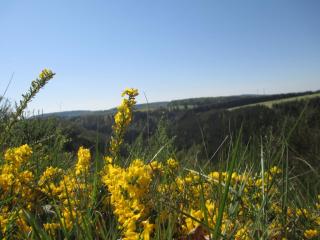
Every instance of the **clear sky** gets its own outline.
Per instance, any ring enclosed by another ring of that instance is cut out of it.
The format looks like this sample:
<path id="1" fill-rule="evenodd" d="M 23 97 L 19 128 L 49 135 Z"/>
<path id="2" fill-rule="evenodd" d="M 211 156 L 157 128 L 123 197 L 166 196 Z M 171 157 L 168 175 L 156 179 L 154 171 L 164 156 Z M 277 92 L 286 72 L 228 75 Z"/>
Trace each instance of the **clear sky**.
<path id="1" fill-rule="evenodd" d="M 20 1 L 10 0 L 0 0 L 0 94 L 4 90 L 13 72 L 14 77 L 6 96 L 10 99 L 18 101 L 42 68 L 49 68 L 56 72 L 56 76 L 33 101 L 29 108 L 47 112 L 71 110 L 86 110 L 108 109 L 120 103 L 120 92 L 127 87 L 135 87 L 147 95 L 149 102 L 204 96 L 216 96 L 253 93 L 273 93 L 290 92 L 320 89 L 320 0 L 270 0 L 266 1 L 250 0 L 125 0 L 85 0 L 57 0 L 53 1 L 37 0 Z M 143 94 L 138 99 L 140 103 L 145 102 Z"/>

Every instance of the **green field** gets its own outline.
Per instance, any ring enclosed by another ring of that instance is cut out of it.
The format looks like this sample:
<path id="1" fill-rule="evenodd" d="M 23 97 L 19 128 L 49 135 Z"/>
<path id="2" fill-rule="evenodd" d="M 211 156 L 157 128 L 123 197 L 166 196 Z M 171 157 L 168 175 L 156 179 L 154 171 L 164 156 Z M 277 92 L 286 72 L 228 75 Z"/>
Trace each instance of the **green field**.
<path id="1" fill-rule="evenodd" d="M 266 101 L 258 103 L 251 104 L 230 108 L 227 110 L 233 110 L 241 108 L 250 107 L 260 105 L 265 106 L 271 108 L 274 106 L 272 105 L 284 103 L 292 101 L 306 100 L 308 99 L 320 97 L 320 93 L 313 93 L 313 94 L 301 96 L 288 98 L 276 100 Z"/>

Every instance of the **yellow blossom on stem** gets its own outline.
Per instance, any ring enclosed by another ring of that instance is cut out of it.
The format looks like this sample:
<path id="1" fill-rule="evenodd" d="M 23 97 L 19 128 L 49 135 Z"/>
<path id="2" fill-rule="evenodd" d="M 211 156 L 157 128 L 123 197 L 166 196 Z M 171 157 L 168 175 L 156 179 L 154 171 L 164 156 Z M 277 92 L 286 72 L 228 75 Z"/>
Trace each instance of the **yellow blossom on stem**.
<path id="1" fill-rule="evenodd" d="M 76 175 L 80 175 L 84 173 L 87 173 L 89 169 L 91 156 L 90 154 L 90 150 L 88 149 L 86 149 L 81 146 L 78 151 L 78 161 L 76 165 L 75 170 Z"/>
<path id="2" fill-rule="evenodd" d="M 22 164 L 29 159 L 32 154 L 32 149 L 26 144 L 16 148 L 11 148 L 6 151 L 5 156 L 5 161 L 10 164 L 12 164 L 17 168 L 19 168 L 21 165 Z"/>
<path id="3" fill-rule="evenodd" d="M 121 105 L 117 107 L 117 112 L 114 117 L 115 122 L 112 128 L 113 128 L 113 134 L 111 138 L 110 145 L 110 153 L 113 158 L 113 159 L 117 160 L 120 150 L 121 145 L 122 145 L 125 132 L 127 129 L 132 120 L 132 115 L 133 107 L 136 103 L 135 98 L 138 94 L 138 90 L 137 89 L 130 88 L 126 90 L 122 93 L 122 97 L 128 97 L 124 99 L 123 98 Z"/>
<path id="4" fill-rule="evenodd" d="M 47 182 L 51 181 L 54 176 L 58 174 L 62 173 L 62 170 L 58 168 L 55 168 L 51 166 L 49 167 L 47 167 L 45 171 L 42 174 L 38 182 L 38 185 L 41 186 L 45 184 Z"/>

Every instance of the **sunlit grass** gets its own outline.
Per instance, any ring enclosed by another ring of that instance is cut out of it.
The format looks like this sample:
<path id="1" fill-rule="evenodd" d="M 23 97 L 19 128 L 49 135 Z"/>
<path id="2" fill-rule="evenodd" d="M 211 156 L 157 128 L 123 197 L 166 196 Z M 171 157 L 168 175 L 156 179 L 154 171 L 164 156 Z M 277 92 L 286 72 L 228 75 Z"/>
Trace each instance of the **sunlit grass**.
<path id="1" fill-rule="evenodd" d="M 295 101 L 306 100 L 320 97 L 320 93 L 314 93 L 312 94 L 311 94 L 295 97 L 286 98 L 282 99 L 266 101 L 261 102 L 257 103 L 250 104 L 244 105 L 237 107 L 230 108 L 227 110 L 233 110 L 241 108 L 256 106 L 265 106 L 269 108 L 272 108 L 274 105 L 279 104 Z"/>

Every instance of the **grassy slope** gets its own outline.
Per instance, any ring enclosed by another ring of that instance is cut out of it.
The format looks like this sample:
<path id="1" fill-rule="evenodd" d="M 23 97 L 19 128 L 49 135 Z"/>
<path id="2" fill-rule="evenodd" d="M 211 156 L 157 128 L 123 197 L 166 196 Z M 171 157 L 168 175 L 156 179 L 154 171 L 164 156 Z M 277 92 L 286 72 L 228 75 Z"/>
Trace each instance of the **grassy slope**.
<path id="1" fill-rule="evenodd" d="M 289 98 L 276 100 L 267 101 L 258 103 L 251 104 L 239 106 L 237 107 L 230 108 L 227 110 L 233 110 L 241 108 L 249 107 L 253 106 L 262 105 L 271 108 L 274 104 L 278 104 L 292 101 L 303 100 L 313 98 L 320 97 L 320 93 L 314 93 L 312 94 L 301 96 Z"/>

